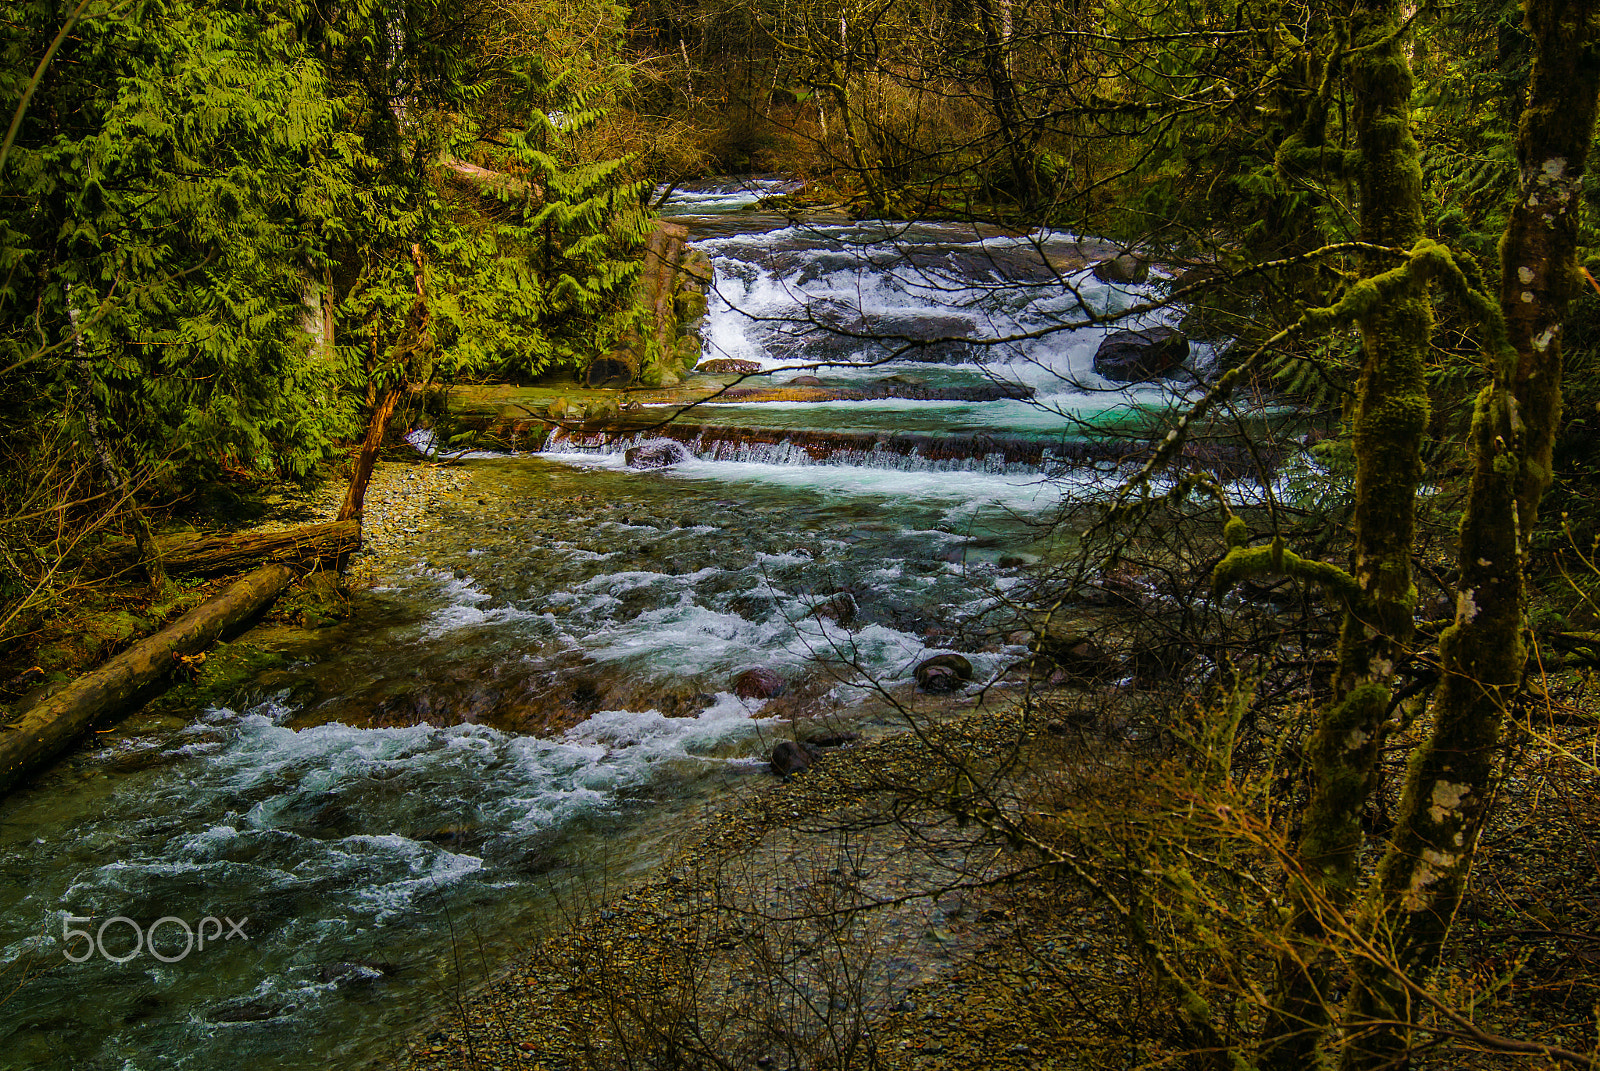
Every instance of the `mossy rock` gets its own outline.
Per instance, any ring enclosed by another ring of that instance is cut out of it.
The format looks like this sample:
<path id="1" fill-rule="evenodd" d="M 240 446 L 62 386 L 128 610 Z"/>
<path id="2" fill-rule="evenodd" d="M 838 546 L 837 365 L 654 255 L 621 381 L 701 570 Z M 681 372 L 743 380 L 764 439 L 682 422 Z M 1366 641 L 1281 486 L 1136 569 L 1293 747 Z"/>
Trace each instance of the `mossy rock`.
<path id="1" fill-rule="evenodd" d="M 335 572 L 319 571 L 307 575 L 284 597 L 280 599 L 274 609 L 275 615 L 295 622 L 307 629 L 327 628 L 348 617 L 351 611 L 349 595 L 342 578 Z"/>
<path id="2" fill-rule="evenodd" d="M 714 271 L 709 255 L 702 250 L 691 248 L 685 250 L 681 264 L 681 272 L 685 275 L 704 283 L 709 283 L 713 277 Z"/>
<path id="3" fill-rule="evenodd" d="M 682 380 L 682 374 L 674 362 L 659 362 L 647 368 L 640 376 L 640 381 L 643 385 L 651 387 L 668 388 L 678 386 Z"/>
<path id="4" fill-rule="evenodd" d="M 680 290 L 675 298 L 675 309 L 680 321 L 696 321 L 700 319 L 706 314 L 708 307 L 707 299 L 705 295 L 688 290 Z"/>
<path id="5" fill-rule="evenodd" d="M 565 397 L 558 397 L 547 405 L 546 410 L 547 415 L 553 420 L 583 420 L 588 408 L 584 403 L 571 400 Z"/>
<path id="6" fill-rule="evenodd" d="M 588 421 L 613 421 L 619 419 L 621 415 L 620 406 L 615 398 L 601 398 L 593 401 L 588 404 L 583 418 Z"/>
<path id="7" fill-rule="evenodd" d="M 266 649 L 251 642 L 248 635 L 235 642 L 217 644 L 204 653 L 204 658 L 193 665 L 193 675 L 187 679 L 178 678 L 170 688 L 152 700 L 144 709 L 143 715 L 157 717 L 184 716 L 187 712 L 213 705 L 236 703 L 240 694 L 255 685 L 262 675 L 287 665 L 292 659 L 280 651 Z"/>

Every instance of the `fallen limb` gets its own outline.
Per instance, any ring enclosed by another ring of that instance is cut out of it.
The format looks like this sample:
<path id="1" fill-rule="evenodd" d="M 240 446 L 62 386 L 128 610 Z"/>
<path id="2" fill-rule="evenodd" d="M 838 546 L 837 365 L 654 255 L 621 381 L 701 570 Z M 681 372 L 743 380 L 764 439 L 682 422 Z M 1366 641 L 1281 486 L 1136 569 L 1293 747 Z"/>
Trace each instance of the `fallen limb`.
<path id="1" fill-rule="evenodd" d="M 9 790 L 19 779 L 59 754 L 98 720 L 118 712 L 146 686 L 154 683 L 171 671 L 176 656 L 191 655 L 203 649 L 229 629 L 254 617 L 295 578 L 296 570 L 287 564 L 277 563 L 262 566 L 185 615 L 178 622 L 145 639 L 26 711 L 18 720 L 0 727 L 0 794 Z"/>
<path id="2" fill-rule="evenodd" d="M 360 548 L 361 526 L 357 519 L 311 525 L 275 532 L 248 532 L 196 539 L 163 547 L 163 560 L 169 574 L 199 576 L 233 574 L 255 566 L 275 562 L 307 567 L 324 562 L 336 562 Z"/>

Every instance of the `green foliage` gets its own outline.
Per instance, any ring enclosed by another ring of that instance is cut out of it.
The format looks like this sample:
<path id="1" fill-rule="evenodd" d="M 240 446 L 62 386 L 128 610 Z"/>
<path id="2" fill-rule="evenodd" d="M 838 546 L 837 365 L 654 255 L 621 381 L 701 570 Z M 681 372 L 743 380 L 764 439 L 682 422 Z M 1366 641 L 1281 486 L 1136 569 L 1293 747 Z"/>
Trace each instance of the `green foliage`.
<path id="1" fill-rule="evenodd" d="M 604 114 L 589 101 L 618 84 L 614 76 L 576 94 L 565 83 L 608 62 L 588 54 L 540 55 L 535 20 L 558 16 L 504 0 L 364 0 L 331 8 L 253 2 L 224 6 L 205 0 L 94 0 L 45 73 L 0 180 L 0 367 L 8 370 L 0 401 L 13 428 L 35 420 L 66 420 L 86 444 L 98 433 L 116 464 L 130 471 L 162 470 L 177 482 L 235 466 L 303 476 L 356 428 L 356 408 L 369 383 L 581 364 L 621 328 L 647 214 L 626 158 L 591 159 L 571 143 Z M 53 4 L 33 0 L 0 29 L 1 88 L 17 99 L 61 16 Z M 452 195 L 441 164 L 488 143 L 530 191 L 501 207 Z M 331 309 L 333 349 L 324 346 L 323 306 Z"/>
<path id="2" fill-rule="evenodd" d="M 338 399 L 339 368 L 312 357 L 298 323 L 303 268 L 315 250 L 314 184 L 305 178 L 336 146 L 337 104 L 327 98 L 325 82 L 285 26 L 246 13 L 153 1 L 91 8 L 40 86 L 3 176 L 6 196 L 0 207 L 6 249 L 0 365 L 14 368 L 0 400 L 13 427 L 34 419 L 97 420 L 124 465 L 137 469 L 236 466 L 304 474 L 350 426 L 351 407 Z M 54 20 L 48 5 L 26 8 L 23 22 L 2 29 L 10 70 Z"/>
<path id="3" fill-rule="evenodd" d="M 544 289 L 542 312 L 551 346 L 549 356 L 561 364 L 579 367 L 610 346 L 638 315 L 629 299 L 641 268 L 640 252 L 654 222 L 648 210 L 651 183 L 630 174 L 631 156 L 584 162 L 571 148 L 577 139 L 606 115 L 602 109 L 590 107 L 588 94 L 571 86 L 568 71 L 550 75 L 540 63 L 530 73 L 544 103 L 532 110 L 529 129 L 508 138 L 509 153 L 532 188 L 542 191 L 542 196 L 521 198 L 514 220 L 500 227 L 501 238 L 529 250 Z M 527 363 L 522 370 L 536 373 L 540 368 Z"/>
<path id="4" fill-rule="evenodd" d="M 1522 25 L 1522 5 L 1514 0 L 1499 0 L 1484 5 L 1453 5 L 1443 8 L 1438 22 L 1419 34 L 1420 84 L 1416 115 L 1424 151 L 1422 160 L 1426 181 L 1435 194 L 1426 201 L 1430 229 L 1480 258 L 1491 261 L 1506 220 L 1507 192 L 1516 186 L 1515 129 L 1527 86 L 1532 44 Z"/>

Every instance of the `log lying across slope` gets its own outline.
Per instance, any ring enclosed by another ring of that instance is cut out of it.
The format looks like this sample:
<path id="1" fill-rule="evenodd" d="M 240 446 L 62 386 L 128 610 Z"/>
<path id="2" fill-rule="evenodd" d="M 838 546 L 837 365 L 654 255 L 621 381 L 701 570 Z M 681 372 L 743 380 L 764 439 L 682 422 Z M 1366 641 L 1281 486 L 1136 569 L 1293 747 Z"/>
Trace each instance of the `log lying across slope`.
<path id="1" fill-rule="evenodd" d="M 174 624 L 139 643 L 26 711 L 18 720 L 0 727 L 0 794 L 10 789 L 20 778 L 63 751 L 98 719 L 118 711 L 144 688 L 171 672 L 175 655 L 195 654 L 233 627 L 255 616 L 295 578 L 296 570 L 288 564 L 276 563 L 262 566 L 185 615 Z"/>
<path id="2" fill-rule="evenodd" d="M 275 562 L 307 567 L 318 562 L 336 561 L 358 550 L 361 540 L 360 520 L 350 519 L 267 533 L 248 532 L 190 540 L 163 548 L 163 565 L 173 575 L 218 575 L 237 572 L 261 564 Z"/>

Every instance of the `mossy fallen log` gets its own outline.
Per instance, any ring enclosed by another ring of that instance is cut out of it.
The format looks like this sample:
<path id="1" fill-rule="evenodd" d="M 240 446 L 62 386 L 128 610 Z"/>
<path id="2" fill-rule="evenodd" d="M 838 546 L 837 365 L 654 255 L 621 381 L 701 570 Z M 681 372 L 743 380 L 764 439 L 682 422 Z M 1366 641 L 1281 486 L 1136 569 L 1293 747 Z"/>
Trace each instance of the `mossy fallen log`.
<path id="1" fill-rule="evenodd" d="M 276 562 L 300 566 L 339 561 L 360 548 L 361 523 L 352 519 L 265 533 L 249 532 L 202 538 L 164 546 L 162 555 L 167 571 L 175 575 L 203 576 L 232 574 L 263 564 Z"/>
<path id="2" fill-rule="evenodd" d="M 56 757 L 99 720 L 120 712 L 140 691 L 171 672 L 177 656 L 190 655 L 202 650 L 230 629 L 251 619 L 289 585 L 297 571 L 285 563 L 267 564 L 239 580 L 168 627 L 143 640 L 25 711 L 18 719 L 0 727 L 0 793 L 4 793 L 33 770 Z"/>

